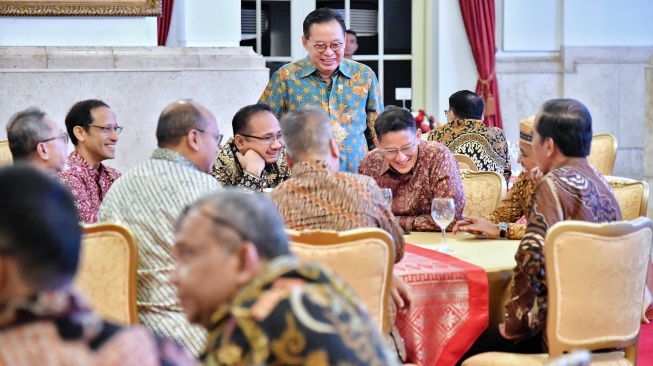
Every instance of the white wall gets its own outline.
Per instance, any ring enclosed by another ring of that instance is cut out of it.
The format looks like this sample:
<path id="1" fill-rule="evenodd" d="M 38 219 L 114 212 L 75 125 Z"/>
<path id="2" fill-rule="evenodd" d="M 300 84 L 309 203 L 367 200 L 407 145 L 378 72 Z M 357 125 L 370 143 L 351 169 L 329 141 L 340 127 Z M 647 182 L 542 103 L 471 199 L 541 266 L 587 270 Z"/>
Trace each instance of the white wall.
<path id="1" fill-rule="evenodd" d="M 0 17 L 0 46 L 156 46 L 157 42 L 156 17 L 139 18 L 81 18 L 59 17 Z"/>
<path id="2" fill-rule="evenodd" d="M 498 3 L 496 9 L 497 13 L 503 10 L 502 14 L 497 14 L 497 28 L 502 28 L 502 32 L 496 32 L 503 35 L 503 51 L 559 51 L 562 37 L 561 18 L 561 0 L 503 0 L 502 9 Z M 504 23 L 498 22 L 501 15 Z"/>
<path id="3" fill-rule="evenodd" d="M 238 47 L 241 39 L 240 13 L 241 9 L 240 1 L 192 0 L 176 0 L 174 4 L 170 30 L 168 35 L 167 46 L 194 47 Z"/>

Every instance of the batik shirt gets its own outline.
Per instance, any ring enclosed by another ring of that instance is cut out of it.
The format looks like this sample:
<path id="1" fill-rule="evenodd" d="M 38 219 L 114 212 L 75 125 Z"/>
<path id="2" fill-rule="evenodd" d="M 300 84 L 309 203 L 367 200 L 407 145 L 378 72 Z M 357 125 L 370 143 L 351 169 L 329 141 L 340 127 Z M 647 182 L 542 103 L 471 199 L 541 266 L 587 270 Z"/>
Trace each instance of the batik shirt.
<path id="1" fill-rule="evenodd" d="M 509 181 L 511 174 L 511 167 L 508 149 L 507 141 L 503 130 L 499 128 L 486 126 L 481 120 L 469 119 L 463 119 L 461 120 L 455 120 L 429 133 L 428 140 L 442 143 L 448 146 L 451 151 L 455 154 L 465 155 L 471 158 L 476 165 L 479 171 L 493 171 L 503 175 L 506 181 Z"/>
<path id="2" fill-rule="evenodd" d="M 522 217 L 527 216 L 529 212 L 530 197 L 534 190 L 534 184 L 526 177 L 525 173 L 522 172 L 515 181 L 506 198 L 503 199 L 501 205 L 494 210 L 494 212 L 483 218 L 497 224 L 501 222 L 508 223 L 509 227 L 506 233 L 506 238 L 511 239 L 522 239 L 527 225 L 516 221 L 521 221 Z"/>
<path id="3" fill-rule="evenodd" d="M 101 203 L 115 180 L 119 178 L 121 174 L 115 169 L 107 166 L 101 163 L 98 169 L 93 168 L 89 163 L 85 161 L 77 151 L 73 151 L 69 156 L 67 162 L 68 169 L 65 171 L 56 175 L 57 179 L 69 187 L 73 193 L 80 220 L 85 223 L 95 223 L 97 220 L 97 213 Z"/>
<path id="4" fill-rule="evenodd" d="M 199 171 L 194 164 L 178 152 L 167 149 L 156 149 L 149 160 L 135 167 L 116 182 L 106 197 L 98 214 L 99 221 L 121 222 L 128 225 L 134 234 L 138 245 L 137 299 L 139 321 L 158 334 L 173 338 L 197 356 L 204 345 L 206 333 L 200 326 L 190 326 L 177 301 L 175 287 L 168 281 L 168 274 L 175 267 L 172 250 L 174 241 L 174 226 L 183 209 L 203 196 L 220 189 L 220 184 L 210 175 Z"/>
<path id="5" fill-rule="evenodd" d="M 393 196 L 392 211 L 403 228 L 408 231 L 441 231 L 431 216 L 431 203 L 433 198 L 441 198 L 448 197 L 453 198 L 455 206 L 455 218 L 447 230 L 451 230 L 455 222 L 462 219 L 463 210 L 466 202 L 458 165 L 453 155 L 446 146 L 436 142 L 419 141 L 417 159 L 412 170 L 405 174 L 401 174 L 394 170 L 387 162 L 382 152 L 377 150 L 368 153 L 361 162 L 358 173 L 370 176 L 375 179 L 379 187 L 391 189 Z"/>
<path id="6" fill-rule="evenodd" d="M 205 365 L 325 365 L 397 365 L 397 359 L 384 344 L 377 327 L 359 306 L 360 302 L 350 289 L 329 270 L 317 264 L 300 265 L 294 256 L 281 256 L 272 260 L 244 287 L 227 303 L 220 306 L 212 316 L 207 347 L 201 358 Z"/>
<path id="7" fill-rule="evenodd" d="M 536 187 L 531 199 L 531 205 L 526 232 L 515 256 L 517 264 L 514 270 L 510 299 L 506 305 L 505 331 L 508 336 L 523 338 L 533 336 L 546 329 L 547 304 L 548 292 L 547 288 L 544 252 L 545 239 L 548 229 L 556 223 L 565 220 L 578 220 L 596 223 L 610 222 L 621 220 L 621 213 L 618 202 L 611 188 L 600 173 L 590 166 L 586 159 L 579 159 L 548 173 Z"/>
<path id="8" fill-rule="evenodd" d="M 236 155 L 238 151 L 235 141 L 232 137 L 227 143 L 223 145 L 215 160 L 212 171 L 212 175 L 224 186 L 232 186 L 261 193 L 266 188 L 273 188 L 291 176 L 291 171 L 287 165 L 284 150 L 280 150 L 278 159 L 275 164 L 267 164 L 259 177 L 249 172 L 245 171 L 238 160 Z"/>
<path id="9" fill-rule="evenodd" d="M 259 101 L 271 106 L 277 118 L 289 111 L 307 105 L 321 106 L 330 117 L 340 152 L 340 171 L 355 172 L 366 151 L 374 148 L 373 139 L 375 138 L 374 123 L 379 113 L 383 111 L 383 104 L 379 85 L 375 74 L 367 65 L 343 58 L 338 69 L 334 74 L 330 83 L 322 79 L 308 56 L 301 60 L 285 65 L 274 73 Z"/>
<path id="10" fill-rule="evenodd" d="M 156 337 L 139 324 L 123 328 L 102 320 L 90 310 L 82 297 L 69 288 L 50 292 L 45 292 L 23 301 L 13 302 L 0 312 L 0 366 L 30 366 L 34 365 L 53 366 L 106 366 L 113 365 L 136 366 L 176 366 L 197 365 L 187 352 L 173 342 Z"/>

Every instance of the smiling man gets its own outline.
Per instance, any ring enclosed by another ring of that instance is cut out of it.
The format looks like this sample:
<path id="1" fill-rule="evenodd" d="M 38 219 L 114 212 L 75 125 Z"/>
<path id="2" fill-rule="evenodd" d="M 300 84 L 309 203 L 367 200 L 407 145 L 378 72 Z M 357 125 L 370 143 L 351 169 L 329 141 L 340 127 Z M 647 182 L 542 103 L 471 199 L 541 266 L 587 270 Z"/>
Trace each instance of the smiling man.
<path id="1" fill-rule="evenodd" d="M 72 190 L 81 221 L 85 223 L 95 223 L 97 219 L 97 212 L 104 197 L 115 180 L 120 176 L 120 172 L 101 163 L 105 160 L 115 158 L 115 150 L 122 127 L 118 126 L 115 115 L 106 103 L 99 100 L 85 100 L 77 103 L 71 108 L 65 119 L 66 129 L 75 149 L 68 157 L 68 170 L 57 175 L 57 178 Z"/>
<path id="2" fill-rule="evenodd" d="M 375 127 L 377 134 L 375 141 L 377 149 L 367 154 L 360 164 L 358 173 L 373 177 L 381 188 L 391 188 L 393 196 L 392 211 L 403 228 L 408 231 L 439 231 L 439 228 L 430 215 L 432 199 L 438 197 L 453 197 L 456 208 L 455 220 L 461 220 L 464 207 L 466 202 L 458 166 L 453 155 L 445 145 L 435 142 L 421 141 L 421 131 L 416 127 L 412 114 L 406 109 L 390 106 L 376 120 Z M 453 227 L 453 221 L 449 228 Z"/>
<path id="3" fill-rule="evenodd" d="M 262 104 L 256 104 L 241 108 L 235 115 L 232 121 L 233 137 L 222 147 L 214 163 L 212 174 L 223 186 L 233 186 L 253 191 L 260 192 L 267 188 L 273 188 L 290 177 L 291 172 L 286 163 L 284 151 L 284 143 L 279 122 L 268 105 Z"/>
<path id="4" fill-rule="evenodd" d="M 345 51 L 345 24 L 341 15 L 330 8 L 320 8 L 308 14 L 304 21 L 302 43 L 309 56 L 305 58 L 288 64 L 279 69 L 272 77 L 261 97 L 260 102 L 270 105 L 278 119 L 289 111 L 308 105 L 321 106 L 328 114 L 334 130 L 340 153 L 340 171 L 355 172 L 361 159 L 368 150 L 374 148 L 373 140 L 376 135 L 374 131 L 374 122 L 384 107 L 377 78 L 372 69 L 363 64 L 343 58 Z"/>

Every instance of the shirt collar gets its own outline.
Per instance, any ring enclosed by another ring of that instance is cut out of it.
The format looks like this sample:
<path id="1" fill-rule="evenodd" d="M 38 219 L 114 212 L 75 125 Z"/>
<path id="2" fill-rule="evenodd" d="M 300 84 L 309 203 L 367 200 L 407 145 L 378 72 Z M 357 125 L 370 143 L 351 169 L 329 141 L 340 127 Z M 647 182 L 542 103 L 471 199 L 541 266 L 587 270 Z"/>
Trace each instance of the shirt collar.
<path id="1" fill-rule="evenodd" d="M 170 149 L 162 148 L 158 148 L 152 153 L 151 159 L 156 159 L 169 161 L 198 170 L 199 170 L 196 165 L 180 153 L 176 151 Z"/>
<path id="2" fill-rule="evenodd" d="M 313 63 L 308 56 L 298 62 L 301 68 L 297 73 L 298 76 L 302 78 L 306 77 L 314 73 L 317 73 L 317 69 L 315 67 Z M 348 60 L 343 57 L 336 72 L 337 73 L 339 72 L 343 75 L 348 78 L 352 78 L 352 61 Z"/>
<path id="3" fill-rule="evenodd" d="M 302 174 L 316 172 L 332 172 L 327 162 L 323 160 L 316 160 L 312 161 L 303 161 L 298 163 L 294 165 L 293 170 L 293 175 L 298 176 Z"/>
<path id="4" fill-rule="evenodd" d="M 105 171 L 104 167 L 101 162 L 97 170 L 92 166 L 75 150 L 68 156 L 68 164 L 69 168 L 75 167 L 85 172 L 90 176 L 96 179 L 100 176 L 101 172 Z"/>

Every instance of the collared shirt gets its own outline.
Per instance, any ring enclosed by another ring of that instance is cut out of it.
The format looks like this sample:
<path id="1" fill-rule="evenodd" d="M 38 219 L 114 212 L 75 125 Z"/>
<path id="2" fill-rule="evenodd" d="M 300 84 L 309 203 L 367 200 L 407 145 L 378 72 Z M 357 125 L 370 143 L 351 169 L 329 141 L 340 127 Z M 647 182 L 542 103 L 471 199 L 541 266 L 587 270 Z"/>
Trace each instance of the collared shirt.
<path id="1" fill-rule="evenodd" d="M 359 173 L 373 177 L 381 188 L 391 188 L 393 196 L 392 212 L 398 219 L 401 226 L 408 231 L 439 231 L 440 229 L 431 217 L 431 203 L 433 198 L 438 198 L 450 197 L 454 199 L 456 213 L 452 224 L 446 229 L 451 230 L 454 222 L 462 219 L 462 214 L 466 201 L 457 163 L 453 155 L 446 146 L 436 142 L 419 141 L 417 159 L 412 170 L 405 174 L 400 174 L 391 168 L 382 152 L 377 150 L 368 153 L 362 161 L 358 169 Z"/>
<path id="2" fill-rule="evenodd" d="M 238 151 L 235 141 L 232 137 L 227 143 L 222 146 L 216 157 L 211 174 L 224 186 L 233 186 L 257 192 L 261 192 L 266 188 L 273 188 L 291 176 L 291 171 L 286 164 L 285 154 L 283 149 L 279 152 L 279 156 L 277 162 L 273 164 L 267 164 L 259 177 L 251 173 L 244 170 L 237 158 L 236 154 Z"/>
<path id="3" fill-rule="evenodd" d="M 368 149 L 374 149 L 373 140 L 376 136 L 374 129 L 374 123 L 379 113 L 383 111 L 383 105 L 380 88 L 376 76 L 370 67 L 354 61 L 343 58 L 329 85 L 321 77 L 308 56 L 301 60 L 285 65 L 275 72 L 262 95 L 259 101 L 271 106 L 278 119 L 288 111 L 307 105 L 321 106 L 330 117 L 340 152 L 340 171 L 356 172 L 359 163 Z"/>
<path id="4" fill-rule="evenodd" d="M 85 223 L 95 223 L 97 220 L 97 213 L 101 203 L 115 180 L 122 175 L 115 169 L 100 163 L 99 169 L 95 169 L 87 162 L 82 157 L 76 150 L 69 155 L 67 163 L 68 169 L 56 175 L 57 179 L 69 187 L 73 193 L 80 220 Z"/>
<path id="5" fill-rule="evenodd" d="M 174 241 L 174 226 L 183 209 L 201 197 L 220 189 L 220 184 L 210 175 L 199 171 L 195 165 L 178 152 L 167 149 L 156 149 L 149 160 L 135 167 L 114 184 L 101 206 L 98 215 L 99 221 L 112 221 L 126 223 L 134 234 L 138 245 L 137 303 L 139 314 L 139 321 L 158 334 L 172 337 L 194 354 L 197 355 L 204 345 L 205 333 L 201 326 L 190 326 L 177 301 L 175 288 L 168 281 L 168 272 L 174 268 L 172 248 Z"/>
<path id="6" fill-rule="evenodd" d="M 272 260 L 228 302 L 219 307 L 212 316 L 207 347 L 200 360 L 207 365 L 397 365 L 397 359 L 384 344 L 377 327 L 360 307 L 360 301 L 347 286 L 327 269 L 317 264 L 299 265 L 295 256 L 281 256 Z"/>
<path id="7" fill-rule="evenodd" d="M 155 337 L 142 326 L 119 327 L 102 320 L 90 310 L 81 296 L 67 288 L 54 291 L 41 293 L 36 296 L 21 302 L 13 302 L 3 310 L 3 318 L 0 323 L 0 365 L 15 366 L 40 365 L 54 366 L 81 365 L 168 366 L 197 365 L 197 362 L 173 342 Z M 14 316 L 8 316 L 11 311 Z"/>
<path id="8" fill-rule="evenodd" d="M 501 205 L 495 209 L 492 213 L 486 216 L 485 219 L 497 224 L 501 222 L 508 223 L 509 227 L 506 233 L 506 238 L 511 239 L 522 239 L 526 228 L 525 224 L 516 222 L 529 214 L 530 197 L 534 190 L 535 186 L 526 176 L 523 171 L 517 179 L 508 193 L 507 197 L 503 199 Z"/>
<path id="9" fill-rule="evenodd" d="M 430 132 L 428 136 L 428 140 L 442 143 L 448 146 L 451 151 L 455 154 L 460 154 L 468 156 L 474 161 L 479 171 L 494 171 L 504 176 L 507 183 L 511 175 L 511 168 L 507 142 L 503 129 L 495 127 L 488 127 L 481 120 L 469 119 L 459 119 L 446 124 L 439 128 Z"/>
<path id="10" fill-rule="evenodd" d="M 513 277 L 510 300 L 506 304 L 505 330 L 507 335 L 522 338 L 533 336 L 545 329 L 546 325 L 548 290 L 547 291 L 544 249 L 547 230 L 556 223 L 565 220 L 579 220 L 597 223 L 616 221 L 621 220 L 621 211 L 613 191 L 602 175 L 591 166 L 585 158 L 556 169 L 548 173 L 536 187 L 531 199 L 531 205 L 526 232 L 515 256 L 516 264 Z"/>

